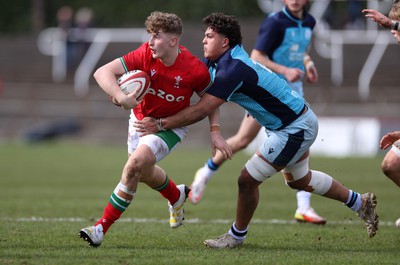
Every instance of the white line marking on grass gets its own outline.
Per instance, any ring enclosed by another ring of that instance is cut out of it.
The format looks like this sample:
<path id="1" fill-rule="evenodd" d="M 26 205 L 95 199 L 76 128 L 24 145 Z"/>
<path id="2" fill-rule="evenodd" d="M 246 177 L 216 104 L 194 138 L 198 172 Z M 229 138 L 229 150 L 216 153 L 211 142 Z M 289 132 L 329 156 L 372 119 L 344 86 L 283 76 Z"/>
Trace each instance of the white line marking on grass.
<path id="1" fill-rule="evenodd" d="M 77 217 L 55 217 L 51 218 L 47 217 L 37 217 L 34 216 L 30 217 L 14 217 L 16 218 L 6 217 L 0 218 L 1 221 L 12 222 L 82 222 L 94 221 L 92 219 Z M 163 223 L 168 222 L 168 219 L 144 218 L 122 218 L 118 220 L 118 222 L 137 223 Z M 204 220 L 197 218 L 191 219 L 185 219 L 184 223 L 201 224 L 205 224 L 209 223 L 216 224 L 231 224 L 233 221 L 233 219 L 224 219 Z M 298 223 L 294 220 L 270 219 L 254 219 L 250 222 L 253 224 L 278 224 L 291 225 Z M 362 220 L 355 220 L 333 221 L 329 220 L 326 225 L 358 225 L 362 224 Z M 381 226 L 394 226 L 394 222 L 390 221 L 380 221 L 379 224 Z"/>

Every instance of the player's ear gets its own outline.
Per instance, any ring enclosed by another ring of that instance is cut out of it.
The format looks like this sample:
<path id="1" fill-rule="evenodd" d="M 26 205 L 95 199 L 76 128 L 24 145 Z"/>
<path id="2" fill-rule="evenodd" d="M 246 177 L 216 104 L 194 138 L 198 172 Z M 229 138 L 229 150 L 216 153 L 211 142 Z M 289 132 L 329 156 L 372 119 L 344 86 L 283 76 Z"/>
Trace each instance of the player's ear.
<path id="1" fill-rule="evenodd" d="M 224 48 L 229 46 L 229 39 L 228 38 L 224 38 L 223 40 L 222 47 L 224 47 Z"/>
<path id="2" fill-rule="evenodd" d="M 170 41 L 170 45 L 171 47 L 175 46 L 179 44 L 179 38 L 178 36 L 174 36 L 172 37 L 171 37 Z"/>

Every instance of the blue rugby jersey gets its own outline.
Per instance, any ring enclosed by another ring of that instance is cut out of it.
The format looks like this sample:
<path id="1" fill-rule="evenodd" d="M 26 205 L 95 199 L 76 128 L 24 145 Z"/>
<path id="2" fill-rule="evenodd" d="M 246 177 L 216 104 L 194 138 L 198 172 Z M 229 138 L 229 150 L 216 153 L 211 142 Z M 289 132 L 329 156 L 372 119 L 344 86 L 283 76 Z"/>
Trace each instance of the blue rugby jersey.
<path id="1" fill-rule="evenodd" d="M 258 37 L 254 48 L 265 53 L 272 61 L 290 68 L 298 68 L 305 71 L 303 60 L 304 56 L 311 41 L 312 35 L 312 31 L 316 22 L 313 16 L 312 16 L 304 10 L 304 19 L 302 20 L 295 18 L 285 6 L 280 12 L 268 16 L 263 22 L 260 27 Z M 282 74 L 278 76 L 285 78 Z"/>
<path id="2" fill-rule="evenodd" d="M 210 94 L 227 101 L 234 102 L 246 109 L 261 125 L 270 130 L 277 130 L 285 127 L 299 117 L 305 107 L 305 101 L 299 94 L 290 88 L 286 81 L 265 67 L 251 59 L 242 46 L 237 45 L 228 50 L 215 61 L 204 60 L 209 69 L 213 83 L 206 93 Z"/>

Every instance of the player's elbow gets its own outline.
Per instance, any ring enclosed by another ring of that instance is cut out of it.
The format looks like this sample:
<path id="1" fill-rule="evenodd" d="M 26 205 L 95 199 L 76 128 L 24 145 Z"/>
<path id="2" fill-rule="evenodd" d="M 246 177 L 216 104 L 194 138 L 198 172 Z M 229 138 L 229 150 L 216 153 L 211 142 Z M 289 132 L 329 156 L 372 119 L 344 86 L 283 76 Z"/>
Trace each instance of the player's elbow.
<path id="1" fill-rule="evenodd" d="M 205 118 L 214 112 L 224 101 L 206 93 L 201 99 L 199 102 L 192 106 L 191 105 L 192 111 L 192 112 L 196 118 L 196 121 L 199 121 Z"/>
<path id="2" fill-rule="evenodd" d="M 100 81 L 99 80 L 102 75 L 101 71 L 102 73 L 102 68 L 98 68 L 94 73 L 93 76 L 96 81 Z"/>

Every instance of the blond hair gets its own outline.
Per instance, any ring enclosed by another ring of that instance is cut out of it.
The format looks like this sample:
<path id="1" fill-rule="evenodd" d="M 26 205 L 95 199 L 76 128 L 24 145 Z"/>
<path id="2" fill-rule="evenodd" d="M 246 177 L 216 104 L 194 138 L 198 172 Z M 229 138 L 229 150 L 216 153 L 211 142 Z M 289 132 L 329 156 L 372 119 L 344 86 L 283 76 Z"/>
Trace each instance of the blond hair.
<path id="1" fill-rule="evenodd" d="M 148 33 L 157 33 L 161 31 L 165 33 L 171 33 L 180 36 L 182 35 L 183 27 L 182 20 L 176 15 L 171 13 L 167 13 L 158 11 L 153 11 L 147 18 L 145 22 L 146 29 Z"/>
<path id="2" fill-rule="evenodd" d="M 389 18 L 393 20 L 400 20 L 400 1 L 395 1 L 393 4 L 391 9 L 388 15 Z"/>

